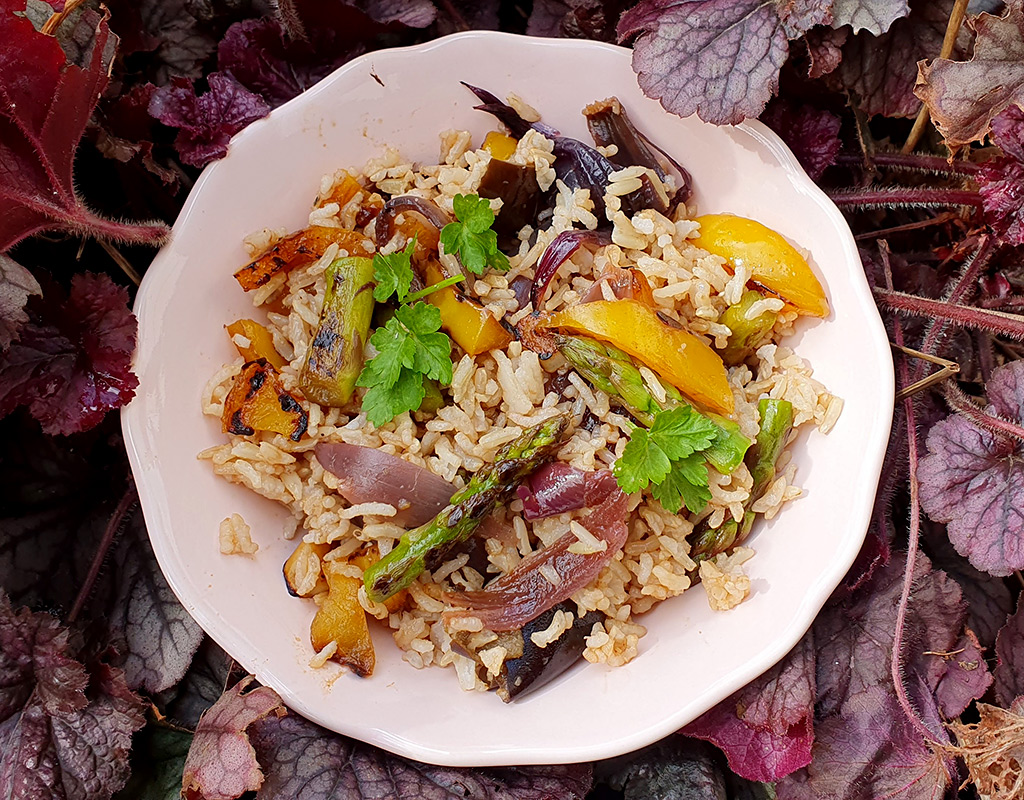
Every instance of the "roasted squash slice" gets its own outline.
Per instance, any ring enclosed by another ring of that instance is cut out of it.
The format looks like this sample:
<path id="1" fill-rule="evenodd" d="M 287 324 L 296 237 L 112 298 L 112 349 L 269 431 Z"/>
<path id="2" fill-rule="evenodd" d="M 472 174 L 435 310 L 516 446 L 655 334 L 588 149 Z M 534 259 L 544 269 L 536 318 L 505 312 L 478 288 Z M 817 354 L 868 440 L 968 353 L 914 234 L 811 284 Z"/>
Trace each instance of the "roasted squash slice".
<path id="1" fill-rule="evenodd" d="M 331 244 L 337 243 L 347 256 L 372 256 L 374 252 L 372 242 L 360 232 L 324 226 L 312 226 L 281 240 L 255 260 L 235 273 L 235 277 L 244 290 L 250 291 L 264 285 L 275 275 L 309 265 L 319 259 Z"/>
<path id="2" fill-rule="evenodd" d="M 371 675 L 375 665 L 375 655 L 366 614 L 358 600 L 358 592 L 363 582 L 358 578 L 340 572 L 341 565 L 335 562 L 325 562 L 323 566 L 329 589 L 326 598 L 320 606 L 311 624 L 311 645 L 319 653 L 333 641 L 337 643 L 337 648 L 330 658 L 348 667 L 359 676 L 364 677 Z"/>
<path id="3" fill-rule="evenodd" d="M 283 568 L 283 574 L 289 594 L 299 597 L 309 597 L 327 590 L 328 586 L 323 576 L 322 559 L 331 550 L 331 544 L 315 544 L 301 541 L 285 562 Z"/>
<path id="4" fill-rule="evenodd" d="M 308 414 L 295 397 L 283 388 L 276 370 L 265 359 L 258 359 L 244 365 L 225 399 L 222 422 L 224 432 L 240 435 L 251 435 L 258 431 L 275 432 L 288 436 L 294 441 L 299 441 L 308 428 Z"/>

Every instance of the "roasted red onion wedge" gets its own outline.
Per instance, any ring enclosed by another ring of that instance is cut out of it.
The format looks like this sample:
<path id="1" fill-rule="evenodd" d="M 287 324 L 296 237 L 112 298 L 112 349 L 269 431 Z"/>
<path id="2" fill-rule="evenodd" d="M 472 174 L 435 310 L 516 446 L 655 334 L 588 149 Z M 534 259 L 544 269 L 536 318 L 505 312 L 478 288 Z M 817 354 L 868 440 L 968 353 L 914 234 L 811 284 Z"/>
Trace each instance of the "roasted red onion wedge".
<path id="1" fill-rule="evenodd" d="M 463 609 L 443 612 L 446 620 L 464 617 L 479 618 L 485 628 L 498 632 L 517 629 L 570 596 L 591 582 L 624 544 L 628 533 L 625 519 L 627 512 L 627 496 L 619 489 L 610 473 L 606 473 L 608 479 L 602 479 L 601 500 L 588 515 L 580 520 L 580 524 L 596 538 L 606 544 L 601 552 L 587 553 L 574 552 L 569 548 L 579 541 L 575 534 L 568 532 L 553 544 L 528 556 L 511 572 L 503 576 L 482 591 L 448 594 L 446 598 L 448 602 Z M 557 579 L 554 584 L 549 578 L 556 575 Z"/>
<path id="2" fill-rule="evenodd" d="M 562 462 L 556 462 L 543 466 L 533 474 L 525 485 L 519 487 L 517 494 L 524 504 L 523 516 L 529 520 L 540 519 L 564 512 L 597 505 L 609 491 L 608 487 L 614 482 L 610 472 L 606 470 L 584 472 Z"/>
<path id="3" fill-rule="evenodd" d="M 389 503 L 398 510 L 389 520 L 400 526 L 410 528 L 416 527 L 434 518 L 440 510 L 447 506 L 457 487 L 426 469 L 374 448 L 338 442 L 320 442 L 313 451 L 321 465 L 339 479 L 338 493 L 351 505 L 368 502 Z M 511 527 L 501 516 L 492 514 L 482 524 L 478 536 L 505 540 L 512 536 Z"/>

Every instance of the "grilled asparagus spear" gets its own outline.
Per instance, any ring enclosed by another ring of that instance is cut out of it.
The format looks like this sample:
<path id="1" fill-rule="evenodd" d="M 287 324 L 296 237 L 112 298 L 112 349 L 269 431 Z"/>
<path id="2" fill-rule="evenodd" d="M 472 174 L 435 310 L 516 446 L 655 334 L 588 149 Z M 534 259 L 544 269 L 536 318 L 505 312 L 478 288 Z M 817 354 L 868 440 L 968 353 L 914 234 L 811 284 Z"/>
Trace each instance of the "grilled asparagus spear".
<path id="1" fill-rule="evenodd" d="M 541 465 L 553 457 L 568 429 L 568 419 L 562 414 L 526 431 L 499 452 L 494 462 L 476 473 L 465 488 L 453 495 L 449 505 L 432 520 L 405 534 L 391 552 L 365 571 L 364 582 L 368 597 L 380 603 L 411 584 L 423 570 L 439 565 L 452 548 L 467 539 L 498 504 L 509 501 L 519 484 Z"/>
<path id="2" fill-rule="evenodd" d="M 306 360 L 299 377 L 299 385 L 307 398 L 325 406 L 338 407 L 346 405 L 350 400 L 363 365 L 364 349 L 368 337 L 375 302 L 373 296 L 373 259 L 360 257 L 343 257 L 334 261 L 325 271 L 326 285 L 324 303 L 317 330 L 309 346 Z"/>
<path id="3" fill-rule="evenodd" d="M 766 492 L 776 477 L 776 465 L 792 428 L 793 416 L 792 406 L 787 400 L 763 399 L 759 401 L 760 430 L 745 459 L 753 479 L 753 484 L 742 521 L 738 523 L 731 519 L 714 529 L 704 527 L 698 529 L 691 557 L 698 562 L 711 558 L 742 542 L 749 534 L 756 514 L 749 507 Z"/>
<path id="4" fill-rule="evenodd" d="M 754 290 L 748 290 L 743 295 L 739 303 L 728 307 L 723 313 L 719 322 L 728 326 L 731 331 L 726 347 L 720 354 L 727 365 L 734 366 L 741 363 L 753 354 L 769 335 L 777 320 L 778 314 L 773 311 L 766 311 L 750 320 L 746 318 L 747 312 L 758 302 L 764 299 L 764 295 Z"/>
<path id="5" fill-rule="evenodd" d="M 639 370 L 627 354 L 608 344 L 584 337 L 559 334 L 551 334 L 558 349 L 575 370 L 596 387 L 618 400 L 642 425 L 649 428 L 659 410 L 687 404 L 678 391 L 668 383 L 663 384 L 666 395 L 665 403 L 659 403 L 647 387 Z M 722 474 L 731 473 L 742 461 L 751 443 L 740 431 L 736 423 L 717 414 L 704 414 L 716 427 L 716 436 L 706 453 L 708 461 Z"/>

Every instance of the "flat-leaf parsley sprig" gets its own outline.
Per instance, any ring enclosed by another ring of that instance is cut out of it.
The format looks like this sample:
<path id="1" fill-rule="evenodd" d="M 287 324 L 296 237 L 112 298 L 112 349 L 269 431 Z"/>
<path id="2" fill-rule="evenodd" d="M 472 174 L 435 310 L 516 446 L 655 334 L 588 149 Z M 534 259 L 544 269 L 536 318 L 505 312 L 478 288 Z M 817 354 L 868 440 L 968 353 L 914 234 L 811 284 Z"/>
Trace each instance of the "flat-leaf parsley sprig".
<path id="1" fill-rule="evenodd" d="M 634 428 L 622 454 L 614 464 L 613 471 L 619 485 L 624 491 L 632 493 L 650 486 L 653 496 L 671 513 L 678 513 L 684 504 L 692 512 L 699 513 L 711 498 L 708 482 L 705 451 L 710 447 L 716 436 L 716 428 L 712 422 L 688 406 L 681 406 L 657 412 L 649 431 L 640 427 Z"/>
<path id="2" fill-rule="evenodd" d="M 448 336 L 440 331 L 441 317 L 438 308 L 423 302 L 400 306 L 393 317 L 370 337 L 370 344 L 377 350 L 377 355 L 367 361 L 357 380 L 357 385 L 368 389 L 362 400 L 362 409 L 373 424 L 378 427 L 390 421 L 399 414 L 419 408 L 426 394 L 426 380 L 435 380 L 446 386 L 452 381 L 451 342 Z"/>
<path id="3" fill-rule="evenodd" d="M 458 256 L 463 266 L 476 275 L 482 275 L 487 267 L 500 271 L 507 271 L 510 265 L 507 257 L 498 249 L 496 232 L 491 228 L 496 218 L 488 200 L 475 195 L 464 195 L 460 194 L 455 196 L 453 203 L 454 210 L 457 221 L 450 223 L 443 228 L 440 239 L 446 253 Z"/>
<path id="4" fill-rule="evenodd" d="M 397 251 L 388 255 L 376 254 L 373 259 L 375 287 L 373 293 L 374 299 L 378 302 L 384 302 L 394 295 L 398 302 L 410 304 L 434 292 L 464 280 L 464 276 L 460 274 L 446 278 L 419 291 L 409 294 L 415 276 L 410 262 L 416 246 L 416 237 L 414 237 L 403 251 Z"/>

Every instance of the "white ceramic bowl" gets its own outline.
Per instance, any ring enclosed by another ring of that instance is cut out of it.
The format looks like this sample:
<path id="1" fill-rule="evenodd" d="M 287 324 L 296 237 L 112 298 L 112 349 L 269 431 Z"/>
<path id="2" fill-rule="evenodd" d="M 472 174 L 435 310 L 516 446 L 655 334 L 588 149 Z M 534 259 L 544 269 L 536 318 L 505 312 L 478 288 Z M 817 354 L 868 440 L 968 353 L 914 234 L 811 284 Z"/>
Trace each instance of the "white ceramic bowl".
<path id="1" fill-rule="evenodd" d="M 192 190 L 168 244 L 153 262 L 138 294 L 139 339 L 135 367 L 141 382 L 137 397 L 122 413 L 125 437 L 155 553 L 177 597 L 208 633 L 260 681 L 276 689 L 292 709 L 329 728 L 424 762 L 469 766 L 572 762 L 614 756 L 643 746 L 681 727 L 770 667 L 796 643 L 854 560 L 865 534 L 888 434 L 893 398 L 892 362 L 884 331 L 866 283 L 853 238 L 839 211 L 808 178 L 783 143 L 759 122 L 721 128 L 669 115 L 639 92 L 628 50 L 594 42 L 540 39 L 473 31 L 412 47 L 363 55 L 235 137 L 227 157 L 208 168 Z M 358 166 L 388 143 L 412 159 L 436 163 L 439 131 L 453 127 L 471 130 L 476 139 L 496 125 L 459 81 L 464 80 L 502 96 L 514 90 L 564 133 L 589 141 L 580 109 L 592 100 L 617 95 L 637 126 L 691 170 L 699 213 L 728 211 L 758 219 L 808 250 L 830 296 L 833 314 L 827 321 L 808 324 L 791 340 L 825 384 L 847 404 L 832 433 L 803 435 L 794 448 L 804 495 L 770 523 L 759 524 L 753 540 L 752 596 L 732 612 L 711 612 L 701 587 L 660 605 L 641 620 L 649 628 L 636 659 L 621 669 L 581 662 L 555 682 L 508 706 L 493 694 L 463 693 L 450 670 L 410 668 L 384 630 L 376 631 L 377 669 L 370 679 L 309 668 L 311 603 L 287 595 L 280 566 L 294 545 L 278 535 L 287 512 L 280 507 L 218 477 L 195 454 L 224 440 L 216 420 L 200 416 L 200 389 L 217 368 L 237 357 L 222 326 L 252 309 L 231 273 L 246 261 L 241 238 L 257 228 L 303 228 L 321 176 L 340 167 Z M 219 554 L 217 525 L 234 511 L 243 514 L 261 548 L 255 558 Z"/>

